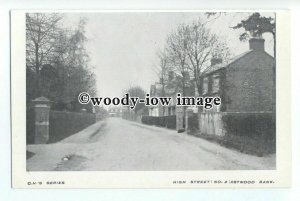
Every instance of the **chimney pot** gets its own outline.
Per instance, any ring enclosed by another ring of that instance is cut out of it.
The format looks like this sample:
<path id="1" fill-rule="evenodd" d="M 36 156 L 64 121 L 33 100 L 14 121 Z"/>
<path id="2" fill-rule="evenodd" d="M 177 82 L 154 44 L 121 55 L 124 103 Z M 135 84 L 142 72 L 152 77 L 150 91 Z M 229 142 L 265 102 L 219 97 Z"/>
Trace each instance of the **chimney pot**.
<path id="1" fill-rule="evenodd" d="M 222 63 L 222 59 L 220 58 L 212 58 L 211 61 L 211 66 Z"/>
<path id="2" fill-rule="evenodd" d="M 261 38 L 251 38 L 249 41 L 249 46 L 250 50 L 253 50 L 264 51 L 264 44 L 265 40 Z"/>

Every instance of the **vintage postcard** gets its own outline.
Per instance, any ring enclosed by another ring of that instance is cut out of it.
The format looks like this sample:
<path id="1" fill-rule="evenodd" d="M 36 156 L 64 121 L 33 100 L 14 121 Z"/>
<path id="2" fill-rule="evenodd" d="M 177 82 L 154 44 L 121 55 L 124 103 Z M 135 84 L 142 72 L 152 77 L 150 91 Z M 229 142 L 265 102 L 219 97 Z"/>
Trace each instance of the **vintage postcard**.
<path id="1" fill-rule="evenodd" d="M 290 20 L 288 11 L 268 10 L 225 11 L 177 10 L 135 10 L 65 11 L 17 10 L 11 12 L 11 99 L 12 121 L 12 185 L 16 188 L 256 188 L 289 187 L 291 166 L 290 100 Z"/>

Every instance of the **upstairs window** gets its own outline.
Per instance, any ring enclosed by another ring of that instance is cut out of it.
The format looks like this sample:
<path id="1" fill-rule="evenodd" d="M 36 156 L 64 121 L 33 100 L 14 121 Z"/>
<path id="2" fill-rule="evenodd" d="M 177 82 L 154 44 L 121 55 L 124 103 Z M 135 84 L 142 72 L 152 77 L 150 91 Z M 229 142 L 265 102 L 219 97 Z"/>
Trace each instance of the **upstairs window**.
<path id="1" fill-rule="evenodd" d="M 212 93 L 218 93 L 220 89 L 220 76 L 217 74 L 213 76 L 212 89 Z"/>
<path id="2" fill-rule="evenodd" d="M 208 81 L 209 83 L 208 77 L 205 77 L 203 80 L 203 94 L 207 94 L 208 92 Z"/>

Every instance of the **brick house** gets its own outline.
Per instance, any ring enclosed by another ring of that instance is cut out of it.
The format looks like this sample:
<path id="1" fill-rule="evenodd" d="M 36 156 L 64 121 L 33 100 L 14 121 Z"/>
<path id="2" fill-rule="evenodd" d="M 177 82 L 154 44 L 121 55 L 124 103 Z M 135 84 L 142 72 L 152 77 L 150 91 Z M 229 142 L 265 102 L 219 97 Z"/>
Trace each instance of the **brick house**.
<path id="1" fill-rule="evenodd" d="M 199 96 L 206 97 L 221 97 L 222 103 L 219 107 L 208 110 L 202 109 L 192 111 L 197 114 L 192 115 L 190 110 L 186 113 L 187 110 L 180 113 L 180 108 L 171 105 L 168 109 L 158 106 L 149 108 L 149 116 L 154 116 L 159 117 L 163 116 L 176 115 L 176 129 L 181 128 L 177 123 L 184 121 L 187 132 L 196 132 L 195 135 L 203 136 L 205 138 L 215 140 L 224 145 L 237 148 L 245 152 L 258 154 L 273 153 L 276 151 L 276 105 L 275 59 L 264 51 L 264 39 L 260 38 L 253 38 L 249 40 L 249 50 L 225 62 L 220 59 L 216 58 L 211 59 L 211 65 L 202 72 L 201 79 L 201 92 Z M 182 92 L 176 83 L 179 79 L 178 75 L 170 73 L 168 82 L 165 86 L 165 96 L 174 96 L 178 93 Z M 155 83 L 151 88 L 150 96 L 162 96 L 162 83 Z M 184 96 L 198 96 L 195 86 L 193 80 L 189 79 L 189 88 L 188 93 Z M 184 118 L 178 118 L 181 114 Z"/>
<path id="2" fill-rule="evenodd" d="M 260 38 L 253 38 L 249 40 L 249 50 L 231 59 L 225 63 L 218 59 L 211 59 L 211 65 L 203 72 L 202 81 L 202 96 L 219 96 L 222 100 L 221 107 L 210 110 L 203 110 L 198 115 L 198 127 L 201 135 L 210 139 L 222 140 L 222 144 L 228 144 L 241 150 L 246 152 L 260 154 L 276 152 L 276 103 L 275 62 L 274 58 L 264 51 L 264 39 Z"/>
<path id="3" fill-rule="evenodd" d="M 203 83 L 202 96 L 220 96 L 222 99 L 222 103 L 221 108 L 217 108 L 218 111 L 229 112 L 264 112 L 268 111 L 270 112 L 275 110 L 275 63 L 274 58 L 264 51 L 264 39 L 260 38 L 251 38 L 249 42 L 250 49 L 247 51 L 231 59 L 227 63 L 223 63 L 221 59 L 211 59 L 211 65 L 203 72 Z"/>

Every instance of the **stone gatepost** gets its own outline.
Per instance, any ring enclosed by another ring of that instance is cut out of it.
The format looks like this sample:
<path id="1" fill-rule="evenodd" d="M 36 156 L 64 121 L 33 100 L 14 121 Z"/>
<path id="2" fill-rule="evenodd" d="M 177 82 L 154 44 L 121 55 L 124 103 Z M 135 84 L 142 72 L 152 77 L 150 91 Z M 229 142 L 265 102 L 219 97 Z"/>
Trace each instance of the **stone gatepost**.
<path id="1" fill-rule="evenodd" d="M 176 130 L 179 132 L 183 132 L 184 130 L 183 122 L 184 120 L 184 110 L 182 109 L 185 109 L 181 106 L 176 106 Z"/>
<path id="2" fill-rule="evenodd" d="M 45 144 L 48 142 L 49 138 L 49 118 L 50 106 L 50 102 L 47 98 L 43 97 L 40 97 L 33 100 L 35 111 L 35 134 L 34 143 L 37 144 Z"/>
<path id="3" fill-rule="evenodd" d="M 186 113 L 185 120 L 185 124 L 186 132 L 188 132 L 190 128 L 188 126 L 188 118 L 193 115 L 193 109 L 191 108 L 187 108 Z"/>

